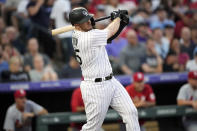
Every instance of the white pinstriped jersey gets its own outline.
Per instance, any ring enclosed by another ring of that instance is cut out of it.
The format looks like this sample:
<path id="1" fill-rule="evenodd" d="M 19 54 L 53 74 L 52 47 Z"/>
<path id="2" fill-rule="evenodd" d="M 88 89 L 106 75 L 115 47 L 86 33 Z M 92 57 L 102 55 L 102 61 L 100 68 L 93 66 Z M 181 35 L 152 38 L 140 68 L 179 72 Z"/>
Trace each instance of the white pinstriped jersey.
<path id="1" fill-rule="evenodd" d="M 74 50 L 75 50 L 76 56 L 77 59 L 80 64 L 82 72 L 84 78 L 91 79 L 109 76 L 112 71 L 111 64 L 110 64 L 108 56 L 106 51 L 105 46 L 107 43 L 107 30 L 91 29 L 93 30 L 91 30 L 87 32 L 83 32 L 76 30 L 74 30 L 72 38 L 72 42 Z"/>

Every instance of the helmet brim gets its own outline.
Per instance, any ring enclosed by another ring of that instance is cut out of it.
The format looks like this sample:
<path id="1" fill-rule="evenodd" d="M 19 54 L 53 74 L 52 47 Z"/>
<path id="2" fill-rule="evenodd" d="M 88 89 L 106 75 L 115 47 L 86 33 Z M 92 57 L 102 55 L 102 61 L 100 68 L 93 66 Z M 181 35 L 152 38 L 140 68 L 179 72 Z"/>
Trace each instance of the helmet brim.
<path id="1" fill-rule="evenodd" d="M 86 22 L 91 19 L 94 15 L 93 14 L 89 14 L 89 15 L 85 17 L 85 18 L 78 22 L 75 23 L 77 24 L 81 24 Z"/>

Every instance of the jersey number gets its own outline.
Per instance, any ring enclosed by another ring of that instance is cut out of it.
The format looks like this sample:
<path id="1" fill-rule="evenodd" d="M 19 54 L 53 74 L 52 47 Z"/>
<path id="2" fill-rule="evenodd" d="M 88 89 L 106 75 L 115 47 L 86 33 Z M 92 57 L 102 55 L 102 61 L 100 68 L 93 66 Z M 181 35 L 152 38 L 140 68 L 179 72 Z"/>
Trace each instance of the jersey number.
<path id="1" fill-rule="evenodd" d="M 79 55 L 76 54 L 81 51 L 78 50 L 80 49 L 75 49 L 74 52 L 75 50 L 75 55 L 76 59 L 79 63 L 81 66 L 82 62 L 82 61 Z"/>
<path id="2" fill-rule="evenodd" d="M 73 36 L 72 41 L 75 54 L 75 57 L 77 61 L 78 61 L 81 66 L 82 62 L 82 61 L 79 55 L 77 54 L 80 52 L 78 48 L 77 50 L 78 39 L 74 37 Z"/>

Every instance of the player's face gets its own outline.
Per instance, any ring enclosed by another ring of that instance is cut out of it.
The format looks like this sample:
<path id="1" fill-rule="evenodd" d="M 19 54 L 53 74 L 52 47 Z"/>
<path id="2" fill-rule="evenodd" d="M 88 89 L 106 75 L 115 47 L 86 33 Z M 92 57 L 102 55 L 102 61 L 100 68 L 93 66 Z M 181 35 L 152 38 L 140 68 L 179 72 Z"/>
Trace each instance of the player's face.
<path id="1" fill-rule="evenodd" d="M 90 20 L 84 23 L 80 24 L 79 25 L 81 29 L 82 30 L 86 32 L 92 29 L 91 21 Z"/>
<path id="2" fill-rule="evenodd" d="M 144 87 L 144 81 L 140 81 L 138 82 L 134 82 L 135 88 L 135 90 L 139 92 L 143 91 Z"/>
<path id="3" fill-rule="evenodd" d="M 25 107 L 26 97 L 18 97 L 20 98 L 15 98 L 15 100 L 17 107 L 22 108 L 24 108 Z"/>
<path id="4" fill-rule="evenodd" d="M 189 79 L 189 82 L 193 89 L 197 89 L 197 80 L 195 79 Z"/>

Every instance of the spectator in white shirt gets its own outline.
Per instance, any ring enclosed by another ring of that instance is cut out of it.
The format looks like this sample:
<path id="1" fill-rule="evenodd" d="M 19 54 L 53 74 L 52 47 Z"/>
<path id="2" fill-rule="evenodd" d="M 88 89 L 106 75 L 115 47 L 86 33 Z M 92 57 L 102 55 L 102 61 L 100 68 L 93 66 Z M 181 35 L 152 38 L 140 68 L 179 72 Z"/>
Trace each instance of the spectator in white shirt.
<path id="1" fill-rule="evenodd" d="M 55 28 L 59 28 L 65 26 L 70 25 L 69 18 L 68 20 L 68 15 L 71 9 L 71 5 L 69 0 L 56 0 L 52 9 L 52 11 L 50 16 L 51 22 L 52 20 L 52 25 L 55 25 Z M 63 53 L 64 61 L 68 62 L 71 55 L 72 55 L 73 51 L 71 35 L 72 35 L 72 34 L 71 30 L 70 32 L 63 33 L 58 35 L 59 40 L 60 39 L 61 44 L 63 51 L 62 49 Z"/>
<path id="2" fill-rule="evenodd" d="M 193 57 L 193 59 L 188 61 L 186 65 L 186 69 L 189 71 L 191 71 L 196 70 L 197 72 L 197 47 L 196 47 L 193 52 L 194 59 Z"/>

